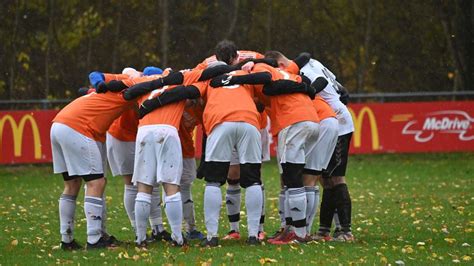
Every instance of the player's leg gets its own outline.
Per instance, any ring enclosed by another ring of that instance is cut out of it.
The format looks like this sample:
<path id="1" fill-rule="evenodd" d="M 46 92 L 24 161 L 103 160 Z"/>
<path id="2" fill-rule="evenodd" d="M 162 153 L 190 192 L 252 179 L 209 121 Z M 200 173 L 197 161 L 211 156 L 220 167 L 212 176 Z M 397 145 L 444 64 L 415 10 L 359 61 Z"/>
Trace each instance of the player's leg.
<path id="1" fill-rule="evenodd" d="M 306 242 L 306 215 L 307 203 L 306 194 L 303 183 L 303 172 L 306 160 L 305 147 L 306 143 L 311 138 L 315 138 L 314 143 L 316 142 L 319 129 L 319 124 L 311 122 L 301 122 L 292 125 L 280 131 L 278 138 L 278 151 L 280 155 L 280 161 L 283 172 L 283 182 L 287 188 L 286 209 L 289 213 L 291 217 L 291 223 L 294 228 L 294 235 L 271 243 L 278 244 L 285 244 L 295 242 Z"/>
<path id="2" fill-rule="evenodd" d="M 188 239 L 202 239 L 203 237 L 202 233 L 196 229 L 194 203 L 192 195 L 192 184 L 196 177 L 196 162 L 194 158 L 183 158 L 183 173 L 181 179 L 181 185 L 180 189 L 182 198 L 183 206 L 183 214 L 185 225 L 186 235 Z"/>
<path id="3" fill-rule="evenodd" d="M 331 175 L 334 187 L 333 186 L 335 197 L 335 203 L 341 226 L 343 234 L 338 237 L 337 240 L 344 241 L 353 241 L 354 237 L 351 231 L 351 219 L 352 205 L 350 196 L 347 185 L 345 179 L 345 174 L 347 166 L 348 158 L 349 146 L 352 135 L 351 133 L 344 135 L 340 136 L 340 140 L 341 156 L 341 162 L 339 166 L 335 168 Z"/>
<path id="4" fill-rule="evenodd" d="M 270 161 L 271 157 L 270 156 L 270 148 L 272 141 L 272 137 L 270 131 L 269 133 L 270 125 L 270 120 L 267 116 L 267 119 L 268 123 L 266 128 L 260 130 L 262 146 L 262 163 Z M 266 236 L 265 230 L 264 229 L 266 206 L 266 199 L 265 195 L 266 195 L 264 186 L 263 181 L 263 177 L 262 179 L 262 212 L 260 220 L 259 233 L 259 240 L 264 240 Z"/>
<path id="5" fill-rule="evenodd" d="M 183 170 L 183 165 L 182 150 L 179 137 L 176 128 L 168 126 L 160 126 L 159 128 L 154 130 L 155 140 L 155 154 L 157 161 L 156 169 L 157 177 L 157 183 L 162 183 L 165 193 L 164 202 L 165 210 L 171 230 L 171 237 L 172 243 L 176 246 L 181 246 L 185 244 L 182 232 L 183 212 L 183 206 L 181 194 L 179 187 Z"/>
<path id="6" fill-rule="evenodd" d="M 226 198 L 226 208 L 230 226 L 230 230 L 228 234 L 223 238 L 224 240 L 231 239 L 240 239 L 240 232 L 239 225 L 240 221 L 241 199 L 240 174 L 240 169 L 239 158 L 237 150 L 233 150 L 228 173 L 227 177 L 227 181 Z"/>
<path id="7" fill-rule="evenodd" d="M 236 149 L 239 155 L 241 174 L 240 184 L 242 188 L 246 189 L 245 198 L 247 216 L 248 238 L 247 243 L 251 245 L 256 245 L 260 244 L 258 237 L 262 212 L 263 201 L 263 197 L 261 177 L 261 160 L 262 156 L 261 139 L 260 133 L 258 129 L 247 123 L 239 122 L 235 124 L 238 129 Z"/>
<path id="8" fill-rule="evenodd" d="M 227 175 L 229 170 L 229 165 L 234 144 L 233 135 L 234 129 L 229 123 L 225 122 L 215 127 L 208 137 L 205 150 L 206 154 L 206 172 L 205 177 L 206 185 L 204 193 L 204 215 L 207 232 L 207 236 L 201 243 L 202 246 L 209 246 L 213 247 L 218 245 L 218 227 L 219 215 L 222 202 L 222 197 L 220 187 L 225 184 Z"/>
<path id="9" fill-rule="evenodd" d="M 136 236 L 135 241 L 138 246 L 142 246 L 146 245 L 146 234 L 148 226 L 148 222 L 150 215 L 152 200 L 153 187 L 156 186 L 156 177 L 157 159 L 155 153 L 155 145 L 154 126 L 145 126 L 138 129 L 136 141 L 136 149 L 133 174 L 132 183 L 137 186 L 138 192 L 135 201 L 135 212 Z"/>
<path id="10" fill-rule="evenodd" d="M 61 142 L 65 139 L 64 137 L 70 132 L 63 132 L 64 126 L 60 124 L 54 123 L 51 128 L 51 142 L 53 162 L 54 173 L 58 173 L 62 174 L 64 183 L 64 188 L 62 193 L 59 198 L 59 216 L 60 220 L 61 248 L 65 250 L 73 250 L 82 248 L 82 246 L 77 243 L 74 238 L 74 229 L 75 219 L 76 201 L 81 185 L 81 179 L 76 176 L 69 176 L 67 170 L 66 159 L 61 146 Z"/>
<path id="11" fill-rule="evenodd" d="M 149 221 L 150 226 L 152 229 L 152 234 L 150 237 L 149 241 L 159 241 L 163 240 L 170 241 L 171 239 L 171 235 L 165 228 L 163 224 L 162 207 L 162 190 L 160 185 L 156 184 L 153 188 L 152 194 L 150 214 Z"/>

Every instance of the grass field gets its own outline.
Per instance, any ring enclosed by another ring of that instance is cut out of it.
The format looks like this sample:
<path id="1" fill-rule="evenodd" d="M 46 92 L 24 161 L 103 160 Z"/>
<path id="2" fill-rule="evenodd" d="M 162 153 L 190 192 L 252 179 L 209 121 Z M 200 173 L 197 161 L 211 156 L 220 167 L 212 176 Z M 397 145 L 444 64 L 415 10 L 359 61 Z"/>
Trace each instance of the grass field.
<path id="1" fill-rule="evenodd" d="M 271 263 L 299 265 L 312 264 L 441 264 L 461 263 L 473 265 L 474 247 L 474 153 L 454 154 L 381 155 L 371 156 L 352 156 L 349 163 L 348 180 L 353 203 L 353 228 L 357 241 L 353 243 L 313 243 L 297 246 L 273 246 L 268 244 L 261 247 L 247 247 L 243 241 L 221 241 L 221 246 L 213 249 L 204 249 L 197 246 L 197 242 L 193 242 L 190 248 L 174 248 L 165 243 L 152 244 L 147 252 L 136 250 L 132 245 L 114 250 L 67 252 L 58 249 L 59 237 L 58 198 L 62 190 L 62 178 L 51 174 L 52 170 L 49 166 L 0 167 L 0 265 L 53 264 L 126 264 L 130 263 L 179 264 L 256 264 Z M 134 237 L 122 204 L 123 185 L 121 178 L 109 178 L 107 202 L 109 211 L 108 226 L 110 232 L 122 240 L 132 241 Z M 272 162 L 264 166 L 263 174 L 267 193 L 267 216 L 266 231 L 272 233 L 278 228 L 277 197 L 279 183 L 276 165 Z M 193 189 L 199 229 L 204 230 L 202 208 L 204 182 L 197 180 Z M 81 243 L 85 243 L 85 219 L 83 213 L 83 197 L 81 193 L 76 214 L 76 239 Z M 224 207 L 222 208 L 220 230 L 221 235 L 228 231 Z"/>

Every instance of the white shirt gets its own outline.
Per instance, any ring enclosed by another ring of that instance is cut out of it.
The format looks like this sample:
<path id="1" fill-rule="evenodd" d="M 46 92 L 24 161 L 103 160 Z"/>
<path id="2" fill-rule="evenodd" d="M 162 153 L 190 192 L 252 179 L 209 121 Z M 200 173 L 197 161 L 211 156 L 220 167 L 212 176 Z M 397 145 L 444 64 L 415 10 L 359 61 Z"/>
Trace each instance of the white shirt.
<path id="1" fill-rule="evenodd" d="M 313 82 L 319 77 L 325 78 L 328 82 L 327 86 L 322 90 L 319 94 L 333 109 L 336 113 L 339 124 L 339 130 L 338 134 L 339 136 L 347 134 L 354 131 L 354 126 L 352 118 L 350 113 L 348 109 L 339 99 L 338 88 L 336 80 L 336 76 L 328 69 L 318 61 L 314 59 L 310 59 L 308 63 L 301 68 L 300 73 L 306 76 Z"/>

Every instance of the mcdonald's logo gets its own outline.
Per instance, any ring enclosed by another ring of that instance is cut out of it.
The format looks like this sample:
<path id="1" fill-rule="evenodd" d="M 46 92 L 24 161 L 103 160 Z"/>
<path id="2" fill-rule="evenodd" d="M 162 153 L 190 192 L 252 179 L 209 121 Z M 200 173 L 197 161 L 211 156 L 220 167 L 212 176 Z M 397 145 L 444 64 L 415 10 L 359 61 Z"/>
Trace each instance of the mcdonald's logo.
<path id="1" fill-rule="evenodd" d="M 2 145 L 3 137 L 3 130 L 6 122 L 9 122 L 12 129 L 13 136 L 14 154 L 15 157 L 20 157 L 22 154 L 23 134 L 25 125 L 27 121 L 30 123 L 32 129 L 34 148 L 34 159 L 41 159 L 42 154 L 41 147 L 41 143 L 40 134 L 37 123 L 34 118 L 31 114 L 25 114 L 20 120 L 18 124 L 11 115 L 7 115 L 3 116 L 0 120 L 0 145 Z"/>
<path id="2" fill-rule="evenodd" d="M 369 120 L 371 132 L 372 142 L 372 150 L 379 150 L 380 148 L 379 137 L 377 123 L 375 116 L 372 110 L 368 106 L 364 106 L 356 116 L 354 112 L 351 108 L 349 108 L 354 124 L 355 130 L 353 135 L 354 145 L 355 148 L 361 148 L 362 128 L 363 122 L 365 117 L 367 116 Z"/>

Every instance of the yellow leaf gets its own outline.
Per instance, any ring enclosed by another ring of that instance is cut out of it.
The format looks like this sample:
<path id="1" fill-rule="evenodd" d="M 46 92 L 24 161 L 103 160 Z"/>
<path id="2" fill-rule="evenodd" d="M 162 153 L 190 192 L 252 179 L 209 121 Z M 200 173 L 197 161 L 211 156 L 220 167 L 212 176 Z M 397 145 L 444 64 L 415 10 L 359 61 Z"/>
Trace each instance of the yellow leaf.
<path id="1" fill-rule="evenodd" d="M 452 238 L 444 238 L 444 240 L 450 244 L 454 243 L 455 241 L 456 243 L 456 239 Z"/>
<path id="2" fill-rule="evenodd" d="M 466 255 L 461 258 L 465 261 L 471 261 L 472 258 L 470 256 Z"/>
<path id="3" fill-rule="evenodd" d="M 18 241 L 19 240 L 15 239 L 11 241 L 11 245 L 13 246 L 17 246 L 18 245 Z"/>

